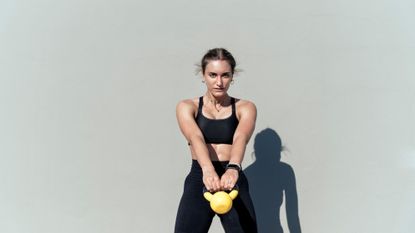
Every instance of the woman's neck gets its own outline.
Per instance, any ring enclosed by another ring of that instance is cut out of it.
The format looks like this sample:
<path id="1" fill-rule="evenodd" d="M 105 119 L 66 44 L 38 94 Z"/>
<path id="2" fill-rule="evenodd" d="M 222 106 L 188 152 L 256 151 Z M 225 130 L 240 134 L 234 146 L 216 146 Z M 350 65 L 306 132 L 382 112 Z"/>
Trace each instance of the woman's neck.
<path id="1" fill-rule="evenodd" d="M 207 92 L 205 95 L 208 101 L 217 112 L 219 112 L 230 103 L 229 99 L 230 99 L 229 95 L 227 95 L 227 94 L 219 98 L 213 96 L 211 93 Z"/>
<path id="2" fill-rule="evenodd" d="M 230 99 L 229 95 L 227 95 L 227 94 L 221 97 L 216 97 L 211 94 L 212 93 L 207 92 L 205 95 L 211 104 L 218 105 L 222 105 L 222 106 L 226 105 L 229 99 Z"/>

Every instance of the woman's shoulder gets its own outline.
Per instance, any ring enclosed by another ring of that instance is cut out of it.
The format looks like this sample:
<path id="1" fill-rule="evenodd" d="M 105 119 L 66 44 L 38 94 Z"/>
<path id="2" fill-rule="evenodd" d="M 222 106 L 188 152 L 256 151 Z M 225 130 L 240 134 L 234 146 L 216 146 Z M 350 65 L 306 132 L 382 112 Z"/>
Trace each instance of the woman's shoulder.
<path id="1" fill-rule="evenodd" d="M 232 97 L 236 100 L 235 101 L 236 108 L 243 109 L 256 109 L 256 108 L 255 104 L 251 101 L 249 100 Z"/>
<path id="2" fill-rule="evenodd" d="M 197 109 L 199 101 L 199 97 L 194 97 L 196 98 L 184 99 L 180 100 L 177 104 L 177 108 L 184 109 Z"/>

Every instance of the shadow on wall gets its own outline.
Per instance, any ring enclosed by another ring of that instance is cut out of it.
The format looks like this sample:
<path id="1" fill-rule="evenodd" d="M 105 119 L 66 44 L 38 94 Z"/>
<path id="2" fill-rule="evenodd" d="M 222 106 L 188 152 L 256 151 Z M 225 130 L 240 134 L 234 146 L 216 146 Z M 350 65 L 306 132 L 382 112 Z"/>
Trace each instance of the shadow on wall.
<path id="1" fill-rule="evenodd" d="M 291 166 L 281 161 L 282 144 L 279 136 L 273 129 L 267 128 L 256 135 L 254 143 L 254 154 L 256 158 L 255 162 L 243 170 L 249 181 L 251 197 L 255 208 L 258 227 L 258 232 L 263 233 L 273 232 L 274 233 L 283 233 L 280 217 L 280 208 L 283 202 L 283 197 L 285 194 L 285 205 L 287 219 L 287 223 L 290 233 L 301 233 L 300 223 L 298 213 L 298 202 L 295 178 L 294 172 Z"/>

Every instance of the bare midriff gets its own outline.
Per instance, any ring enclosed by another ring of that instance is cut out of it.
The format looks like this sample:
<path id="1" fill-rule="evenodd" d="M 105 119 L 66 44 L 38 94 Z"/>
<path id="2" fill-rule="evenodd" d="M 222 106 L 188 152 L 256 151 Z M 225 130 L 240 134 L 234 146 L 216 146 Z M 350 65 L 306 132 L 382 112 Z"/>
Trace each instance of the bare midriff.
<path id="1" fill-rule="evenodd" d="M 209 152 L 209 156 L 212 161 L 228 161 L 230 160 L 231 152 L 232 145 L 226 144 L 207 144 L 207 147 Z M 191 152 L 192 158 L 192 159 L 197 160 L 197 157 L 195 151 L 194 151 L 192 146 L 189 146 Z"/>

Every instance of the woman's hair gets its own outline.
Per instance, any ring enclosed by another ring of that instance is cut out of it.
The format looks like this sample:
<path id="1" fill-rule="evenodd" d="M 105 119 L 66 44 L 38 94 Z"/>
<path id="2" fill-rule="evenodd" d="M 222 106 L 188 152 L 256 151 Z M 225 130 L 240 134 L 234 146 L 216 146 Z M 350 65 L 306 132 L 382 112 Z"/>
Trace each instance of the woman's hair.
<path id="1" fill-rule="evenodd" d="M 204 55 L 202 59 L 199 67 L 199 71 L 201 71 L 203 75 L 204 73 L 207 65 L 210 61 L 219 60 L 223 60 L 228 62 L 231 67 L 231 71 L 233 75 L 235 72 L 236 61 L 230 52 L 223 48 L 214 48 L 209 50 L 208 50 L 206 54 Z"/>

